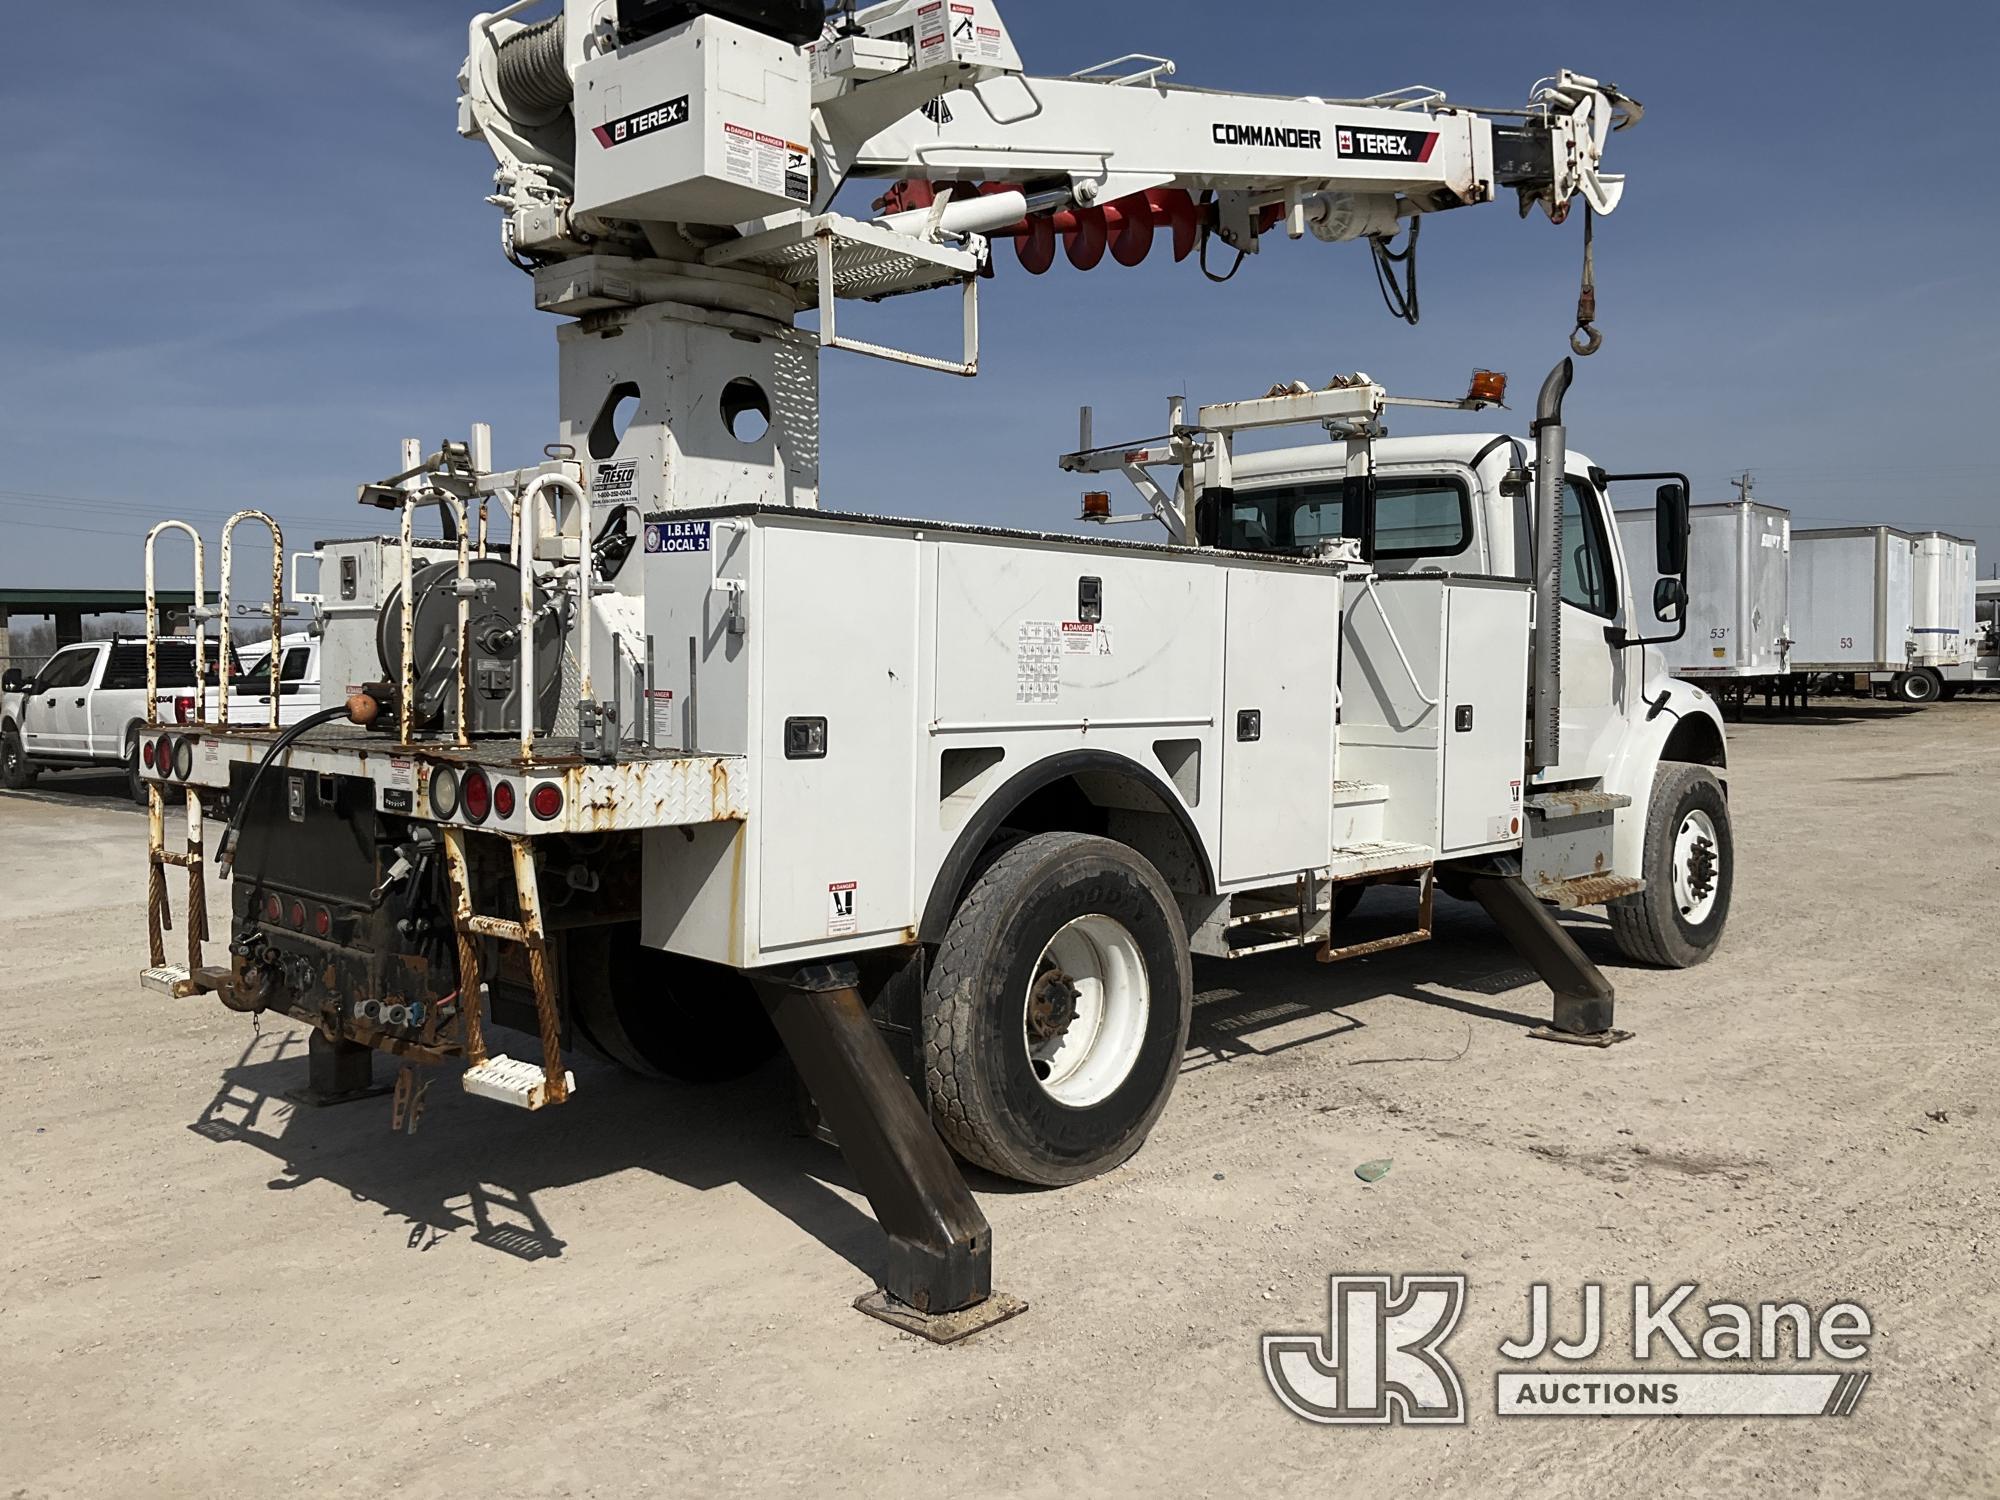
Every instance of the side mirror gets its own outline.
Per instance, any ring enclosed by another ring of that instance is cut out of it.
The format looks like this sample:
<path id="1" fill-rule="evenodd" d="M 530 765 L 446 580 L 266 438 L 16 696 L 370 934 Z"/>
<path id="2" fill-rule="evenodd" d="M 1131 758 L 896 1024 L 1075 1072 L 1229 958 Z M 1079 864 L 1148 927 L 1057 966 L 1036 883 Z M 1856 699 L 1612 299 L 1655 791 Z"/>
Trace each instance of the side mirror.
<path id="1" fill-rule="evenodd" d="M 1679 576 L 1661 578 L 1655 585 L 1653 600 L 1654 613 L 1662 623 L 1677 624 L 1683 619 L 1688 605 L 1688 591 L 1685 583 Z"/>
<path id="2" fill-rule="evenodd" d="M 1688 493 L 1681 484 L 1666 484 L 1656 490 L 1656 530 L 1657 572 L 1664 577 L 1679 578 L 1685 575 L 1688 565 L 1690 521 Z"/>
<path id="3" fill-rule="evenodd" d="M 19 668 L 8 668 L 0 678 L 0 691 L 14 693 L 26 691 L 28 680 Z"/>

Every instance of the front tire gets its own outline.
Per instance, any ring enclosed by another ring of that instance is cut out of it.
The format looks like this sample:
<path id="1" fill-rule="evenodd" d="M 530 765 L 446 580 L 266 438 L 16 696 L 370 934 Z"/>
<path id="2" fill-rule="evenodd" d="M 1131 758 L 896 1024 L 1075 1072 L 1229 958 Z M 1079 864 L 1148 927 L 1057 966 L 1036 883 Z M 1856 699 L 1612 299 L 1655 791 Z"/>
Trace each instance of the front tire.
<path id="1" fill-rule="evenodd" d="M 27 758 L 23 741 L 18 730 L 10 726 L 0 733 L 0 786 L 8 790 L 23 790 L 33 786 L 39 771 Z"/>
<path id="2" fill-rule="evenodd" d="M 1608 904 L 1614 938 L 1628 959 L 1667 968 L 1688 968 L 1708 960 L 1721 941 L 1733 893 L 1734 851 L 1729 806 L 1721 783 L 1709 767 L 1664 761 L 1657 770 L 1647 815 L 1643 872 L 1647 890 Z"/>
<path id="3" fill-rule="evenodd" d="M 1193 983 L 1186 931 L 1176 899 L 1152 864 L 1121 844 L 1088 835 L 1053 833 L 1026 838 L 994 862 L 973 885 L 953 917 L 926 988 L 922 1021 L 925 1084 L 933 1117 L 944 1139 L 965 1159 L 1004 1176 L 1040 1187 L 1085 1181 L 1118 1165 L 1138 1151 L 1169 1100 L 1179 1072 L 1191 1021 Z"/>

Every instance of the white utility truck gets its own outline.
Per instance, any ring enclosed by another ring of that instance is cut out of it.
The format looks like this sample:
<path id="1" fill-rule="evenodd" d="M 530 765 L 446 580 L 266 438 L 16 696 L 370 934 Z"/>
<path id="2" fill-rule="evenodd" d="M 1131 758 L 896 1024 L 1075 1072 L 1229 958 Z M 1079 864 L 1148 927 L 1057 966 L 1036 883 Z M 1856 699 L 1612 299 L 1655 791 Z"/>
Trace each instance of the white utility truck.
<path id="1" fill-rule="evenodd" d="M 1666 665 L 1675 677 L 1701 683 L 1724 704 L 1740 707 L 1754 694 L 1794 696 L 1796 689 L 1790 682 L 1791 520 L 1788 510 L 1748 499 L 1690 507 L 1688 630 L 1680 641 L 1662 648 Z M 1633 571 L 1633 591 L 1642 598 L 1659 577 L 1651 562 L 1655 517 L 1650 509 L 1619 512 L 1618 524 Z"/>
<path id="2" fill-rule="evenodd" d="M 368 1092 L 375 1051 L 401 1059 L 394 1119 L 415 1124 L 429 1064 L 461 1062 L 467 1092 L 534 1110 L 571 1097 L 568 1048 L 586 1043 L 636 1071 L 687 1076 L 747 1066 L 780 1040 L 890 1236 L 873 1314 L 944 1340 L 1019 1309 L 991 1291 L 991 1233 L 948 1151 L 1026 1183 L 1075 1183 L 1131 1156 L 1169 1100 L 1191 1021 L 1191 958 L 1301 948 L 1329 961 L 1428 938 L 1436 889 L 1478 900 L 1554 990 L 1553 1040 L 1612 1042 L 1613 989 L 1550 913 L 1605 902 L 1624 951 L 1662 965 L 1699 963 L 1721 938 L 1734 876 L 1722 721 L 1706 695 L 1672 681 L 1646 635 L 1685 610 L 1685 485 L 1656 474 L 1658 587 L 1635 600 L 1603 476 L 1564 442 L 1565 362 L 1542 388 L 1529 436 L 1383 438 L 1392 408 L 1488 409 L 1503 391 L 1483 375 L 1463 400 L 1400 403 L 1364 376 L 1185 411 L 1158 440 L 1069 454 L 1068 469 L 1131 476 L 1166 532 L 1158 544 L 1014 531 L 819 509 L 819 358 L 829 348 L 975 374 L 979 288 L 998 236 L 1033 270 L 1139 259 L 1161 233 L 1179 255 L 1249 256 L 1273 237 L 1367 240 L 1402 310 L 1421 217 L 1510 196 L 1555 218 L 1613 210 L 1622 184 L 1600 170 L 1608 134 L 1639 111 L 1610 86 L 1563 72 L 1516 111 L 1473 112 L 1422 89 L 1347 101 L 1183 89 L 1165 59 L 1130 58 L 1068 78 L 1028 78 L 992 0 L 903 0 L 828 13 L 817 3 L 618 1 L 522 20 L 522 3 L 472 22 L 459 125 L 498 156 L 504 247 L 560 324 L 560 429 L 544 463 L 498 471 L 483 427 L 360 491 L 396 525 L 320 551 L 327 708 L 291 728 L 174 726 L 154 793 L 149 988 L 309 1023 L 311 1088 L 328 1103 Z M 936 288 L 963 298 L 965 348 L 920 356 L 852 337 L 838 304 Z M 214 857 L 233 872 L 228 961 L 207 965 L 195 915 L 183 964 L 166 956 L 167 868 L 185 867 L 200 912 L 205 809 L 226 821 Z M 1407 932 L 1349 944 L 1335 919 L 1361 889 L 1388 882 L 1417 895 Z M 1324 434 L 1313 447 L 1238 457 L 1237 439 L 1288 425 Z M 833 208 L 843 183 L 894 181 L 872 219 Z M 186 799 L 187 846 L 165 843 L 168 792 Z M 532 1062 L 498 1052 L 493 1028 L 533 1035 Z M 416 536 L 415 517 L 435 509 L 444 538 Z"/>

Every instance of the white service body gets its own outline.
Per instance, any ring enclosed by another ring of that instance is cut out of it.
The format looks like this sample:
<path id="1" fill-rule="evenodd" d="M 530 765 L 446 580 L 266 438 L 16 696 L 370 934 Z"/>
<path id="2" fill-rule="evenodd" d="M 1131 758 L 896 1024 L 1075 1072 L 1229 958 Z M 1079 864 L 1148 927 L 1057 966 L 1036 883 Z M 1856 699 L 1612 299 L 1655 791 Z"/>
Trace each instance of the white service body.
<path id="1" fill-rule="evenodd" d="M 1912 622 L 1912 665 L 1937 669 L 1955 668 L 1963 664 L 1973 655 L 1974 591 L 1977 579 L 1977 548 L 1974 542 L 1938 531 L 1918 534 L 1913 559 Z"/>

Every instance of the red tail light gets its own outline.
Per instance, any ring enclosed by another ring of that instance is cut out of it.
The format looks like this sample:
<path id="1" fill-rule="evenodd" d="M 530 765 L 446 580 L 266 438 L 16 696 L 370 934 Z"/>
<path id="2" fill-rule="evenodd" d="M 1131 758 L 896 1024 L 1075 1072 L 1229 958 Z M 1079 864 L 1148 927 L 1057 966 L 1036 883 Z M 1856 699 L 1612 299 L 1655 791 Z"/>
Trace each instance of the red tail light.
<path id="1" fill-rule="evenodd" d="M 304 904 L 295 898 L 288 907 L 287 920 L 294 929 L 303 931 L 306 924 L 306 910 Z"/>
<path id="2" fill-rule="evenodd" d="M 466 818 L 474 824 L 483 824 L 492 812 L 493 794 L 491 785 L 485 773 L 477 768 L 465 773 L 460 782 L 460 806 Z"/>
<path id="3" fill-rule="evenodd" d="M 283 919 L 283 903 L 277 895 L 267 893 L 263 900 L 262 909 L 265 920 L 274 926 Z"/>
<path id="4" fill-rule="evenodd" d="M 553 783 L 544 783 L 535 787 L 529 798 L 530 809 L 536 818 L 543 821 L 555 820 L 562 812 L 564 800 L 561 788 Z"/>
<path id="5" fill-rule="evenodd" d="M 320 907 L 315 909 L 313 916 L 313 924 L 316 935 L 323 939 L 329 937 L 332 929 L 332 914 L 326 907 Z"/>
<path id="6" fill-rule="evenodd" d="M 154 742 L 146 740 L 141 747 L 141 757 L 144 768 L 151 770 L 156 764 L 156 754 Z"/>
<path id="7" fill-rule="evenodd" d="M 173 745 L 171 737 L 163 734 L 156 741 L 154 749 L 154 766 L 160 776 L 166 779 L 171 773 L 173 762 Z"/>
<path id="8" fill-rule="evenodd" d="M 180 724 L 186 724 L 194 720 L 194 698 L 190 696 L 176 696 L 174 703 L 174 710 L 176 722 Z"/>
<path id="9" fill-rule="evenodd" d="M 503 781 L 495 785 L 493 791 L 493 804 L 495 815 L 503 821 L 512 818 L 516 805 L 516 791 L 511 783 Z"/>

